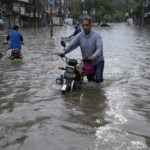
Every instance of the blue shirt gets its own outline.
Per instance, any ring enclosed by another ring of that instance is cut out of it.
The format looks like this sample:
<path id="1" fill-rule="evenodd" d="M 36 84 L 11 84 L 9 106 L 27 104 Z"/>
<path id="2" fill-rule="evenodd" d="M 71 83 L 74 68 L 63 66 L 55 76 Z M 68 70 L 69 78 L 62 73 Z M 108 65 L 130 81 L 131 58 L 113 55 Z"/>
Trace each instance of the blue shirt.
<path id="1" fill-rule="evenodd" d="M 83 33 L 85 32 L 81 32 L 74 37 L 70 43 L 70 44 L 66 46 L 64 50 L 61 52 L 65 54 L 70 52 L 79 46 L 80 46 L 83 59 L 88 58 L 92 56 L 96 57 L 95 58 L 94 62 L 93 60 L 93 65 L 95 65 L 101 61 L 104 60 L 103 51 L 103 45 L 101 37 L 99 33 L 95 31 L 91 30 L 91 31 L 89 35 L 90 36 L 87 36 Z"/>
<path id="2" fill-rule="evenodd" d="M 9 47 L 10 51 L 12 49 L 17 49 L 21 50 L 21 45 L 20 40 L 22 43 L 23 39 L 21 33 L 16 30 L 11 31 L 8 35 L 8 36 L 6 40 L 8 41 L 10 38 L 10 43 Z"/>
<path id="3" fill-rule="evenodd" d="M 74 33 L 74 37 L 75 36 L 80 32 L 79 29 L 76 29 Z"/>
<path id="4" fill-rule="evenodd" d="M 79 25 L 78 28 L 79 32 L 81 32 L 81 27 Z"/>

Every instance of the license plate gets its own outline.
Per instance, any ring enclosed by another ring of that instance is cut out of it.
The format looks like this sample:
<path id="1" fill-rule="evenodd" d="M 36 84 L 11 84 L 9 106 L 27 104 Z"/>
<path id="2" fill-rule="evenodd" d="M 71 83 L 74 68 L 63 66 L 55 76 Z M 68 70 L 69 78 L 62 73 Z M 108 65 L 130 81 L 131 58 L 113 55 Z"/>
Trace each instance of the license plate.
<path id="1" fill-rule="evenodd" d="M 15 58 L 20 58 L 19 54 L 15 54 Z"/>
<path id="2" fill-rule="evenodd" d="M 75 76 L 75 74 L 68 73 L 67 72 L 65 76 L 69 78 L 74 78 Z"/>

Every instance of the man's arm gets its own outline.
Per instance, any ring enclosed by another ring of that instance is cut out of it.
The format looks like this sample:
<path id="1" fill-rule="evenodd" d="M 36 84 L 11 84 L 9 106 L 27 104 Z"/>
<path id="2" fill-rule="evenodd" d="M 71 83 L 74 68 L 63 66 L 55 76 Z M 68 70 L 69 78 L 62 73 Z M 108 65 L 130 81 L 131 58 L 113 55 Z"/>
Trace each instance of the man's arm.
<path id="1" fill-rule="evenodd" d="M 99 34 L 97 34 L 96 39 L 96 50 L 94 54 L 93 55 L 95 58 L 102 55 L 103 47 L 103 45 L 101 37 Z"/>
<path id="2" fill-rule="evenodd" d="M 70 52 L 79 46 L 80 44 L 79 40 L 80 38 L 79 34 L 75 36 L 70 43 L 70 44 L 65 47 L 65 49 L 63 49 L 62 53 L 65 54 Z"/>
<path id="3" fill-rule="evenodd" d="M 23 42 L 23 38 L 21 34 L 20 39 L 20 41 Z"/>
<path id="4" fill-rule="evenodd" d="M 11 40 L 10 39 L 9 33 L 8 36 L 6 38 L 7 41 Z"/>
<path id="5" fill-rule="evenodd" d="M 75 33 L 74 33 L 68 37 L 70 38 L 70 37 L 75 35 Z"/>
<path id="6" fill-rule="evenodd" d="M 8 44 L 8 42 L 10 39 L 9 33 L 8 35 L 4 41 L 4 44 Z"/>

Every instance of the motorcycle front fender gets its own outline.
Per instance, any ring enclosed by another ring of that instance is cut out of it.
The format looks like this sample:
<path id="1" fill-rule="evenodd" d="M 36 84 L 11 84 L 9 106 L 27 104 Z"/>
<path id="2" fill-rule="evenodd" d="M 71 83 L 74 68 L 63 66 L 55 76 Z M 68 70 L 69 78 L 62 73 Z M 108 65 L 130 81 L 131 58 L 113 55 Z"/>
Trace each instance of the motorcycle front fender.
<path id="1" fill-rule="evenodd" d="M 62 88 L 61 89 L 62 91 L 66 91 L 67 89 L 67 80 L 65 79 L 64 78 Z"/>
<path id="2" fill-rule="evenodd" d="M 66 91 L 67 87 L 67 86 L 68 85 L 64 84 L 61 89 L 62 91 Z"/>
<path id="3" fill-rule="evenodd" d="M 71 86 L 71 92 L 73 89 L 75 81 L 73 80 L 72 79 Z"/>

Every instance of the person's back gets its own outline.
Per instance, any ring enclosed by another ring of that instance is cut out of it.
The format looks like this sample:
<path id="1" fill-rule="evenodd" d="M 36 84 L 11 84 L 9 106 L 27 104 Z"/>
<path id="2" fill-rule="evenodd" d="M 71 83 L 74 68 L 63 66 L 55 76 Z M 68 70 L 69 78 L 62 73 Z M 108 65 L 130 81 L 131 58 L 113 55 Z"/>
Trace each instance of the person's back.
<path id="1" fill-rule="evenodd" d="M 73 34 L 69 36 L 70 39 L 71 36 L 75 36 L 79 33 L 81 32 L 79 31 L 78 26 L 75 26 L 75 30 Z"/>
<path id="2" fill-rule="evenodd" d="M 21 45 L 20 41 L 22 41 L 20 39 L 21 35 L 17 30 L 13 30 L 13 31 L 9 33 L 10 41 L 9 49 L 17 49 L 21 50 Z"/>
<path id="3" fill-rule="evenodd" d="M 80 32 L 78 28 L 76 26 L 75 29 L 74 36 L 75 36 Z"/>
<path id="4" fill-rule="evenodd" d="M 23 42 L 23 38 L 20 32 L 18 32 L 18 28 L 19 28 L 16 24 L 13 28 L 13 32 L 12 30 L 8 35 L 6 39 L 6 41 L 9 41 L 10 39 L 10 43 L 9 48 L 10 50 L 14 49 L 18 49 L 21 50 L 21 42 Z"/>

